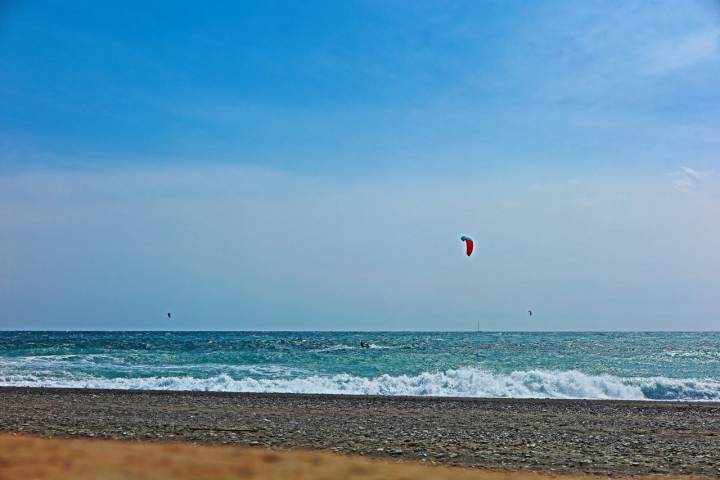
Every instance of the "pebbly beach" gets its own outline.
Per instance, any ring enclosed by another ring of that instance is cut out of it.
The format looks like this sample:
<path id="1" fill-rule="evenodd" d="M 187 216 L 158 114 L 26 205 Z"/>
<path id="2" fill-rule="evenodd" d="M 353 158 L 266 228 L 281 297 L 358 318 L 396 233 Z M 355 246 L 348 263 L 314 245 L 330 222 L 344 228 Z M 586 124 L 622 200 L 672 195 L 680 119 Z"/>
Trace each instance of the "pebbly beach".
<path id="1" fill-rule="evenodd" d="M 46 437 L 170 441 L 288 449 L 320 450 L 403 461 L 453 465 L 505 471 L 534 471 L 554 474 L 649 475 L 687 475 L 713 477 L 720 476 L 720 404 L 708 403 L 581 400 L 505 399 L 235 393 L 1 387 L 0 392 L 0 431 Z"/>

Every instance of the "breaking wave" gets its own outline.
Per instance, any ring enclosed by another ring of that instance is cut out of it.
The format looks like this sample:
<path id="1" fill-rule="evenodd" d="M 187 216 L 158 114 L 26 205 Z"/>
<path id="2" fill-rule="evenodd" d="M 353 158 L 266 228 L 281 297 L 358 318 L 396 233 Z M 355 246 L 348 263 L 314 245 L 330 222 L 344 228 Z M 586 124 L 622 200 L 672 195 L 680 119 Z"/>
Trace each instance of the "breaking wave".
<path id="1" fill-rule="evenodd" d="M 608 375 L 590 375 L 577 371 L 560 371 L 538 370 L 518 371 L 507 374 L 494 373 L 472 367 L 436 372 L 425 372 L 415 376 L 401 375 L 396 376 L 386 375 L 369 378 L 347 374 L 325 375 L 313 375 L 289 378 L 269 378 L 233 377 L 226 373 L 206 378 L 179 376 L 132 378 L 106 378 L 94 376 L 58 378 L 29 375 L 0 375 L 0 386 L 12 386 L 165 390 L 243 392 L 323 393 L 331 394 L 386 395 L 529 398 L 700 401 L 720 402 L 720 381 L 705 379 L 675 379 L 663 377 L 644 377 L 624 378 Z"/>

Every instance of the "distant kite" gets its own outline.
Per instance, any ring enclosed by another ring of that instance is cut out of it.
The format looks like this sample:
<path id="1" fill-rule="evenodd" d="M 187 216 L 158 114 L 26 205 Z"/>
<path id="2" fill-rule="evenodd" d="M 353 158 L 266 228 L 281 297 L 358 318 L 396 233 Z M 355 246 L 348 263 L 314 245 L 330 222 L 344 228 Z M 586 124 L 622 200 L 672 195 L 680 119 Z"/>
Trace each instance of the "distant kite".
<path id="1" fill-rule="evenodd" d="M 532 310 L 528 310 L 529 317 L 530 316 L 534 315 L 533 314 L 533 311 Z"/>
<path id="2" fill-rule="evenodd" d="M 171 319 L 171 312 L 168 312 L 167 315 L 168 319 Z"/>
<path id="3" fill-rule="evenodd" d="M 461 241 L 465 242 L 466 246 L 466 255 L 469 256 L 472 254 L 474 247 L 474 243 L 472 239 L 469 237 L 464 235 L 460 237 Z"/>

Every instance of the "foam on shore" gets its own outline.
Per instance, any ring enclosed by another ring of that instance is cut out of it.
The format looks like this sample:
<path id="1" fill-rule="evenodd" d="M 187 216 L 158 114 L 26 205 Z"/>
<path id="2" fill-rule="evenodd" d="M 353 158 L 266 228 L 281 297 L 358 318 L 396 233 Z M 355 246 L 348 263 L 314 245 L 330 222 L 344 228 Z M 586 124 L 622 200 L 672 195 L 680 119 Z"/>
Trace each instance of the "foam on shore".
<path id="1" fill-rule="evenodd" d="M 418 375 L 384 375 L 368 378 L 348 374 L 295 376 L 290 378 L 254 378 L 228 373 L 202 378 L 191 376 L 161 376 L 108 378 L 92 376 L 45 377 L 33 375 L 0 375 L 0 386 L 60 387 L 75 388 L 128 389 L 195 391 L 307 393 L 374 395 L 396 396 L 401 395 L 515 398 L 600 399 L 635 400 L 696 401 L 720 402 L 720 382 L 700 379 L 674 379 L 663 377 L 646 377 L 624 378 L 608 375 L 590 375 L 577 371 L 554 371 L 538 370 L 518 371 L 507 374 L 494 373 L 471 367 L 436 372 L 424 372 Z"/>

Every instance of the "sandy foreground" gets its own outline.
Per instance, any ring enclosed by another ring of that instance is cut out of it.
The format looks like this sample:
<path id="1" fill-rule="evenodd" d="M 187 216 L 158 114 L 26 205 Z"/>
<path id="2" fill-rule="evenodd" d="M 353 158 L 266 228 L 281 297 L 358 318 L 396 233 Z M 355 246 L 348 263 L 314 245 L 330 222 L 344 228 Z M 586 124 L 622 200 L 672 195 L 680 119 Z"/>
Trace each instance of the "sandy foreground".
<path id="1" fill-rule="evenodd" d="M 481 399 L 181 392 L 24 388 L 0 388 L 0 431 L 47 437 L 172 441 L 268 448 L 276 450 L 294 449 L 327 451 L 405 462 L 454 465 L 506 471 L 534 471 L 552 474 L 651 475 L 692 475 L 719 478 L 720 470 L 720 404 L 605 401 Z"/>
<path id="2" fill-rule="evenodd" d="M 0 437 L 0 480 L 113 479 L 191 479 L 195 480 L 250 479 L 262 480 L 279 479 L 309 479 L 422 480 L 543 480 L 552 478 L 541 474 L 526 472 L 500 472 L 465 468 L 382 461 L 328 453 L 301 451 L 273 451 L 264 449 L 220 446 L 203 446 L 184 443 L 156 443 L 105 440 L 49 439 L 3 433 Z M 564 479 L 593 480 L 592 476 L 563 476 Z"/>

